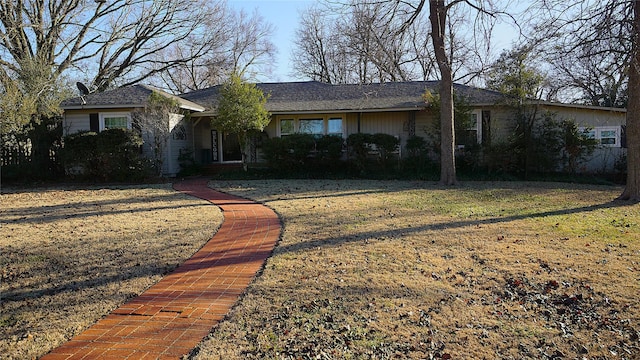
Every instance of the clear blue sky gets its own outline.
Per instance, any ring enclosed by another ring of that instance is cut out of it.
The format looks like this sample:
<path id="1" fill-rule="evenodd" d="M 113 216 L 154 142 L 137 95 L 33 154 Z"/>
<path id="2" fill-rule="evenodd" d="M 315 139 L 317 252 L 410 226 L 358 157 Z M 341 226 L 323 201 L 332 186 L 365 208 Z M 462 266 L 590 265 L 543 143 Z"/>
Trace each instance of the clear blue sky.
<path id="1" fill-rule="evenodd" d="M 250 0 L 228 0 L 228 4 L 236 9 L 243 9 L 246 13 L 251 14 L 257 9 L 258 13 L 262 15 L 266 21 L 272 24 L 275 28 L 274 38 L 272 40 L 276 46 L 278 51 L 276 59 L 276 67 L 274 73 L 258 80 L 265 82 L 270 82 L 293 81 L 298 80 L 290 76 L 291 69 L 289 64 L 291 52 L 295 31 L 298 26 L 299 13 L 317 2 L 313 0 L 264 0 L 260 1 Z"/>

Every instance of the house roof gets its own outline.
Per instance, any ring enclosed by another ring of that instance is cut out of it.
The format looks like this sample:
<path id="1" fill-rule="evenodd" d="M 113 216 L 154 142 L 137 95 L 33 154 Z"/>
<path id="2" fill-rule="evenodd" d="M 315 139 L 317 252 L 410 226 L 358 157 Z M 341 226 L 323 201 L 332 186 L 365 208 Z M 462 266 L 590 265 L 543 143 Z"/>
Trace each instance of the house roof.
<path id="1" fill-rule="evenodd" d="M 166 97 L 177 100 L 181 108 L 194 111 L 205 111 L 204 107 L 188 100 L 174 95 L 169 94 L 163 91 L 147 85 L 133 85 L 102 92 L 90 94 L 65 100 L 61 104 L 61 108 L 65 110 L 92 108 L 99 108 L 103 109 L 116 108 L 140 108 L 145 106 L 151 93 L 155 91 Z"/>
<path id="2" fill-rule="evenodd" d="M 351 84 L 332 85 L 314 81 L 307 82 L 271 83 L 261 83 L 256 85 L 269 97 L 265 107 L 272 113 L 331 112 L 359 112 L 385 110 L 389 111 L 398 110 L 416 110 L 426 107 L 422 95 L 428 90 L 436 93 L 439 83 L 435 81 L 415 82 L 396 82 L 359 85 Z M 455 88 L 457 93 L 465 96 L 472 105 L 491 105 L 503 100 L 503 95 L 498 92 L 456 84 Z M 181 97 L 200 104 L 206 107 L 208 112 L 214 112 L 218 102 L 220 85 L 180 95 Z"/>
<path id="3" fill-rule="evenodd" d="M 420 110 L 426 106 L 422 97 L 426 90 L 437 93 L 439 81 L 393 82 L 369 84 L 342 84 L 336 85 L 309 81 L 307 82 L 261 83 L 255 85 L 269 96 L 266 105 L 267 110 L 274 114 L 385 111 Z M 156 91 L 179 102 L 181 108 L 199 112 L 203 115 L 215 114 L 221 86 L 216 86 L 175 96 L 147 85 L 134 85 L 65 100 L 61 105 L 64 110 L 79 109 L 98 109 L 144 107 L 151 92 Z M 471 106 L 489 106 L 504 103 L 505 96 L 498 92 L 454 83 L 454 88 L 457 94 L 465 97 Z M 542 105 L 616 111 L 624 111 L 624 109 L 603 108 L 581 105 L 546 102 L 542 102 Z"/>

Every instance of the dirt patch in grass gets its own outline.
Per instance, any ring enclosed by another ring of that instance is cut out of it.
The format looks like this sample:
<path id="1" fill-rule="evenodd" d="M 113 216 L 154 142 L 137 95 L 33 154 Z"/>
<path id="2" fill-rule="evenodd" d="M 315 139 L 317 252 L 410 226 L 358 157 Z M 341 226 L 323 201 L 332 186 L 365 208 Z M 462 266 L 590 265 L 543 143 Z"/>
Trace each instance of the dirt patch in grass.
<path id="1" fill-rule="evenodd" d="M 222 222 L 222 215 L 218 208 L 204 201 L 173 191 L 170 185 L 154 185 L 114 188 L 10 190 L 1 195 L 0 230 L 0 357 L 7 359 L 29 359 L 41 356 L 83 330 L 127 300 L 141 293 L 193 254 L 211 237 Z"/>
<path id="2" fill-rule="evenodd" d="M 469 183 L 452 189 L 421 182 L 335 181 L 284 181 L 214 182 L 211 187 L 260 201 L 278 211 L 284 223 L 283 237 L 261 276 L 252 284 L 240 303 L 196 350 L 193 359 L 377 359 L 400 358 L 433 359 L 640 359 L 640 205 L 611 201 L 621 192 L 621 188 L 541 183 Z"/>

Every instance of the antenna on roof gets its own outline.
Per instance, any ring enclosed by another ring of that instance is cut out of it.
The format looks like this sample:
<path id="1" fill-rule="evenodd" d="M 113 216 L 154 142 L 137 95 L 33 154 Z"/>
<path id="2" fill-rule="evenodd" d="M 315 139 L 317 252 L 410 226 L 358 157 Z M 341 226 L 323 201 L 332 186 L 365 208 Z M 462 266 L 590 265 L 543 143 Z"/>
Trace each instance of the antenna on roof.
<path id="1" fill-rule="evenodd" d="M 82 105 L 85 105 L 86 103 L 84 96 L 88 95 L 90 92 L 88 88 L 83 83 L 79 82 L 77 82 L 76 85 L 78 89 L 81 93 L 80 97 L 81 99 Z"/>

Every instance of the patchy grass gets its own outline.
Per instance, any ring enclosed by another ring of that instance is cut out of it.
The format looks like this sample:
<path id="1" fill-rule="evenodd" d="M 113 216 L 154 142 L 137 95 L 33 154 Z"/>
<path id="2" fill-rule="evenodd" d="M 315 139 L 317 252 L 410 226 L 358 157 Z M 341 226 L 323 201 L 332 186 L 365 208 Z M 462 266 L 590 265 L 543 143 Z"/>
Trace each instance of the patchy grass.
<path id="1" fill-rule="evenodd" d="M 279 212 L 284 224 L 283 236 L 263 272 L 228 316 L 194 352 L 192 359 L 383 359 L 387 358 L 450 359 L 640 359 L 640 205 L 611 201 L 621 192 L 621 188 L 547 183 L 467 183 L 457 188 L 444 188 L 422 182 L 342 181 L 285 181 L 242 181 L 214 182 L 212 187 L 262 202 Z"/>
<path id="2" fill-rule="evenodd" d="M 173 191 L 169 185 L 113 188 L 9 190 L 0 196 L 0 359 L 30 359 L 41 356 L 83 330 L 130 298 L 138 295 L 193 254 L 212 236 L 222 220 L 222 215 L 218 208 L 206 202 Z"/>

